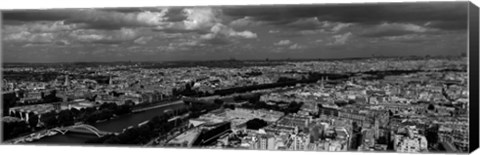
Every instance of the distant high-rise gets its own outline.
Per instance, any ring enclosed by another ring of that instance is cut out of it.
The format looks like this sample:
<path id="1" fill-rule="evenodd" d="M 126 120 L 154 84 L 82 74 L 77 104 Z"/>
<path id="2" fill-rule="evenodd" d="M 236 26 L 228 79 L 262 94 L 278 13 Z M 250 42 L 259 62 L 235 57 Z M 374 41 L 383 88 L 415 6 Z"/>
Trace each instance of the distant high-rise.
<path id="1" fill-rule="evenodd" d="M 69 77 L 69 75 L 67 75 L 66 74 L 65 79 L 64 85 L 67 86 L 70 84 Z"/>
<path id="2" fill-rule="evenodd" d="M 112 77 L 113 76 L 109 76 L 109 85 L 112 85 L 113 84 Z"/>

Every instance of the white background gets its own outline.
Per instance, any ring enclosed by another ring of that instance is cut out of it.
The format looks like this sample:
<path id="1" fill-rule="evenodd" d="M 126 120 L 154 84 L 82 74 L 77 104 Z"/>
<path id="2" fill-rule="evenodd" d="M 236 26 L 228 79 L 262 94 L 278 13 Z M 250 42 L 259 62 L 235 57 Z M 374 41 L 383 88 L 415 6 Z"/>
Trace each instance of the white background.
<path id="1" fill-rule="evenodd" d="M 2 0 L 0 3 L 0 10 L 23 9 L 37 9 L 60 8 L 81 8 L 104 7 L 129 7 L 162 6 L 182 6 L 205 5 L 247 5 L 270 4 L 291 4 L 332 3 L 358 3 L 393 2 L 408 2 L 429 1 L 427 0 L 389 0 L 385 1 L 375 0 L 280 0 L 239 0 L 227 1 L 225 0 L 221 2 L 213 0 L 151 0 L 136 0 L 134 1 L 122 0 L 39 0 Z M 17 145 L 0 145 L 0 155 L 10 155 L 27 154 L 31 155 L 48 154 L 79 155 L 145 155 L 149 154 L 164 155 L 201 155 L 205 154 L 212 155 L 290 155 L 313 155 L 326 154 L 330 155 L 363 154 L 381 155 L 386 153 L 372 153 L 350 152 L 322 152 L 280 151 L 264 151 L 242 150 L 217 150 L 195 149 L 169 149 L 151 148 L 129 147 L 95 147 L 73 146 L 48 146 L 42 145 L 38 146 L 26 145 L 21 146 Z M 471 0 L 479 7 L 479 0 Z M 480 154 L 478 150 L 473 154 Z M 397 153 L 387 153 L 392 155 Z M 444 0 L 434 0 L 437 1 L 446 1 Z"/>

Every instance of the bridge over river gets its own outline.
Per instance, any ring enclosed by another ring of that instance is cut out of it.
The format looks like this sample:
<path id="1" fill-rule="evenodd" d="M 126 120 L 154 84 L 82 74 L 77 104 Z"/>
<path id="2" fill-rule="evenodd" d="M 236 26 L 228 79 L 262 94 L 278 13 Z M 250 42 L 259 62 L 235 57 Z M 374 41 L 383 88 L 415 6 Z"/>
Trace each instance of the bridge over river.
<path id="1" fill-rule="evenodd" d="M 119 134 L 115 132 L 102 131 L 93 126 L 86 124 L 76 124 L 76 125 L 66 127 L 58 128 L 49 129 L 52 131 L 56 131 L 64 135 L 68 132 L 80 133 L 85 134 L 92 134 L 97 136 L 98 137 L 102 137 L 106 135 L 113 134 Z"/>

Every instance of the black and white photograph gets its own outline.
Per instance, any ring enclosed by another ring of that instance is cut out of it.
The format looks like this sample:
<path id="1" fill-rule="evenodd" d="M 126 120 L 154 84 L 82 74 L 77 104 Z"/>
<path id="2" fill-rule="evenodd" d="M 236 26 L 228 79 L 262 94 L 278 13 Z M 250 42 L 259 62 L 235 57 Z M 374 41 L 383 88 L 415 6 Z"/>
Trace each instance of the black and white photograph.
<path id="1" fill-rule="evenodd" d="M 1 10 L 1 44 L 2 78 L 1 145 L 16 145 L 129 147 L 288 151 L 334 152 L 467 153 L 478 147 L 478 88 L 474 93 L 470 87 L 478 87 L 478 41 L 472 41 L 470 33 L 475 32 L 478 39 L 478 7 L 469 1 L 423 2 L 393 2 L 330 4 L 284 4 L 250 5 L 174 6 L 26 9 Z M 471 79 L 470 64 L 476 71 L 476 79 Z M 469 23 L 476 23 L 476 31 L 472 31 Z M 470 122 L 471 114 L 475 114 L 476 122 Z M 475 53 L 476 64 L 472 62 L 471 53 Z M 469 50 L 470 46 L 476 46 L 476 51 Z M 477 139 L 471 139 L 473 133 Z"/>

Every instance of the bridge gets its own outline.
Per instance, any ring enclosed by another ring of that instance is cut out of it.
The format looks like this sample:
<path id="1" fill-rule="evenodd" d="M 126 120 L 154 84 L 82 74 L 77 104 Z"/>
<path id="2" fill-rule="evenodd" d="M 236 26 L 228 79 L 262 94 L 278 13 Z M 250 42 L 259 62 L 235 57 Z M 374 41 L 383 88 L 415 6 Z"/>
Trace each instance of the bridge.
<path id="1" fill-rule="evenodd" d="M 153 109 L 160 108 L 173 105 L 179 104 L 183 104 L 183 101 L 182 100 L 178 100 L 173 102 L 167 103 L 166 103 L 158 105 L 146 107 L 135 109 L 132 110 L 132 112 L 140 112 L 149 110 Z"/>
<path id="2" fill-rule="evenodd" d="M 68 132 L 82 133 L 85 134 L 93 134 L 97 136 L 98 137 L 102 137 L 109 134 L 118 134 L 114 132 L 112 132 L 102 131 L 93 126 L 86 124 L 77 124 L 75 125 L 66 127 L 50 129 L 53 131 L 55 131 L 59 132 L 64 135 L 65 134 Z"/>

